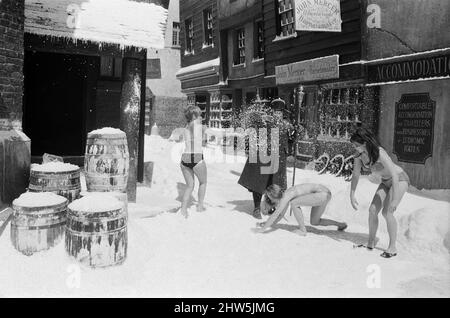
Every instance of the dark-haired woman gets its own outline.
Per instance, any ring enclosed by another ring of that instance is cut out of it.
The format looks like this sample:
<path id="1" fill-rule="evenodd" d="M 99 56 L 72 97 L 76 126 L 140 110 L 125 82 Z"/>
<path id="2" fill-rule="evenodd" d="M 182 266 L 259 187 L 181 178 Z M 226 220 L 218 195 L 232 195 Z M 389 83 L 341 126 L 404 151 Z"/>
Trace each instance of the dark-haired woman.
<path id="1" fill-rule="evenodd" d="M 186 189 L 183 196 L 181 209 L 181 213 L 186 219 L 188 216 L 188 203 L 194 188 L 195 182 L 195 175 L 199 181 L 197 212 L 201 212 L 205 210 L 204 204 L 204 200 L 206 192 L 207 178 L 207 170 L 203 155 L 204 135 L 205 128 L 202 124 L 201 109 L 196 106 L 189 106 L 185 112 L 185 117 L 188 122 L 183 132 L 183 137 L 185 144 L 184 152 L 182 155 L 180 166 L 186 182 Z"/>
<path id="2" fill-rule="evenodd" d="M 328 219 L 322 217 L 331 198 L 331 191 L 324 185 L 309 183 L 295 185 L 284 192 L 281 187 L 275 184 L 270 185 L 266 190 L 262 202 L 262 207 L 263 213 L 275 208 L 275 210 L 266 222 L 256 224 L 261 227 L 255 230 L 257 232 L 262 232 L 279 222 L 286 212 L 290 204 L 293 213 L 299 225 L 299 229 L 294 232 L 305 237 L 306 231 L 301 206 L 312 206 L 311 210 L 310 221 L 311 225 L 330 226 L 337 226 L 338 231 L 342 231 L 347 228 L 347 224 Z"/>
<path id="3" fill-rule="evenodd" d="M 371 251 L 375 246 L 376 234 L 378 227 L 378 215 L 381 209 L 383 215 L 386 219 L 388 232 L 390 241 L 387 250 L 381 254 L 382 257 L 389 258 L 397 255 L 396 243 L 397 233 L 397 222 L 394 214 L 401 200 L 408 188 L 410 183 L 409 177 L 402 168 L 395 164 L 387 153 L 381 146 L 371 131 L 365 128 L 358 128 L 356 132 L 351 136 L 351 141 L 358 153 L 354 163 L 351 185 L 350 199 L 352 206 L 356 211 L 358 207 L 358 203 L 355 197 L 355 192 L 359 179 L 360 173 L 362 169 L 380 176 L 382 181 L 377 190 L 369 208 L 369 237 L 367 246 L 361 245 L 357 247 L 365 247 Z"/>

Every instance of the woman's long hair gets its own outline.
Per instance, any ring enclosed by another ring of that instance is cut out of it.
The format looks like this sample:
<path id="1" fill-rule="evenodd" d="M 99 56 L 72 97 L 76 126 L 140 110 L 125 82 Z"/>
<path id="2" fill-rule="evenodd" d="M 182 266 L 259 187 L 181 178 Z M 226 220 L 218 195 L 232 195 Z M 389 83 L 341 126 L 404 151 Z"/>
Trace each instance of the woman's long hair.
<path id="1" fill-rule="evenodd" d="M 370 161 L 370 164 L 374 164 L 379 158 L 379 154 L 381 145 L 373 133 L 368 129 L 364 127 L 359 127 L 353 134 L 350 139 L 351 142 L 356 142 L 360 144 L 365 144 L 367 149 Z"/>

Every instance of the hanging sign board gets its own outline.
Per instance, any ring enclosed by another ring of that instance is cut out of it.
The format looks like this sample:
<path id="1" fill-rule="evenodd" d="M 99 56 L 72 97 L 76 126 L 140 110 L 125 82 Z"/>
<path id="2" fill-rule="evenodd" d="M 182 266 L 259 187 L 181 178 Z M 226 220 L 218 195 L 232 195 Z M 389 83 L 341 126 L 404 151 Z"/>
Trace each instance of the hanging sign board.
<path id="1" fill-rule="evenodd" d="M 281 84 L 298 83 L 321 80 L 339 78 L 339 55 L 334 55 L 330 56 L 324 57 L 277 66 L 275 68 L 276 83 L 277 85 Z"/>
<path id="2" fill-rule="evenodd" d="M 340 0 L 295 0 L 295 6 L 294 10 L 295 18 L 295 27 L 297 31 L 311 31 L 334 32 L 341 32 L 341 25 L 342 21 L 341 19 Z"/>

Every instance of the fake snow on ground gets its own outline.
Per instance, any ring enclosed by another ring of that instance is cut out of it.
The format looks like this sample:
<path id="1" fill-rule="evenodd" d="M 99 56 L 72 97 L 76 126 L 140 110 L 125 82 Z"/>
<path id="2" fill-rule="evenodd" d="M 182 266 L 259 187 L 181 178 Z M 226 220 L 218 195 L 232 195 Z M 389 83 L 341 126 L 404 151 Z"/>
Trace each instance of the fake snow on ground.
<path id="1" fill-rule="evenodd" d="M 211 146 L 206 149 L 205 155 L 208 165 L 207 212 L 195 213 L 195 204 L 190 210 L 190 216 L 187 220 L 175 212 L 185 186 L 178 162 L 182 144 L 147 135 L 145 160 L 154 162 L 151 187 L 143 185 L 138 186 L 137 204 L 129 204 L 128 243 L 128 257 L 123 265 L 104 269 L 92 269 L 79 266 L 65 254 L 63 241 L 51 250 L 28 256 L 21 255 L 11 245 L 8 228 L 0 238 L 0 296 L 9 297 L 37 296 L 44 297 L 299 297 L 450 297 L 449 232 L 450 190 L 424 191 L 413 189 L 406 194 L 396 213 L 399 225 L 399 256 L 386 260 L 379 256 L 388 243 L 385 221 L 380 215 L 378 250 L 353 249 L 353 243 L 366 243 L 368 206 L 377 186 L 368 176 L 361 179 L 357 192 L 360 209 L 354 212 L 348 200 L 350 183 L 330 175 L 318 175 L 312 171 L 296 169 L 296 183 L 309 182 L 321 183 L 330 188 L 333 198 L 324 216 L 347 222 L 349 226 L 345 232 L 336 232 L 334 228 L 316 227 L 309 226 L 309 208 L 304 208 L 308 232 L 305 238 L 291 232 L 297 227 L 294 218 L 288 215 L 274 230 L 266 234 L 256 234 L 251 231 L 257 221 L 250 215 L 252 208 L 251 194 L 236 183 L 245 161 L 244 157 L 228 156 L 220 163 L 221 152 Z M 292 183 L 292 168 L 288 169 L 288 183 Z"/>

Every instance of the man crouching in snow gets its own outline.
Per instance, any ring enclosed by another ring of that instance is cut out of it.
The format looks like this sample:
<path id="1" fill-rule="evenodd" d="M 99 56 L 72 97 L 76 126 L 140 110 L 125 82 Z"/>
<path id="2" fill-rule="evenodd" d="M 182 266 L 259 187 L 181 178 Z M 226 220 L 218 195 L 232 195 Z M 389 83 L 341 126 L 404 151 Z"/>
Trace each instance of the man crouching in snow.
<path id="1" fill-rule="evenodd" d="M 253 231 L 260 233 L 264 232 L 270 227 L 278 223 L 285 214 L 290 203 L 290 206 L 299 225 L 299 229 L 294 232 L 304 237 L 307 233 L 304 222 L 302 211 L 300 206 L 312 206 L 310 220 L 311 225 L 331 226 L 335 225 L 340 232 L 347 228 L 347 224 L 327 219 L 321 218 L 325 210 L 327 205 L 331 198 L 331 193 L 329 189 L 323 185 L 310 183 L 296 185 L 288 189 L 283 193 L 282 189 L 278 185 L 274 184 L 268 186 L 264 194 L 263 199 L 261 204 L 263 213 L 275 209 L 275 210 L 266 222 L 257 223 L 258 228 Z"/>

